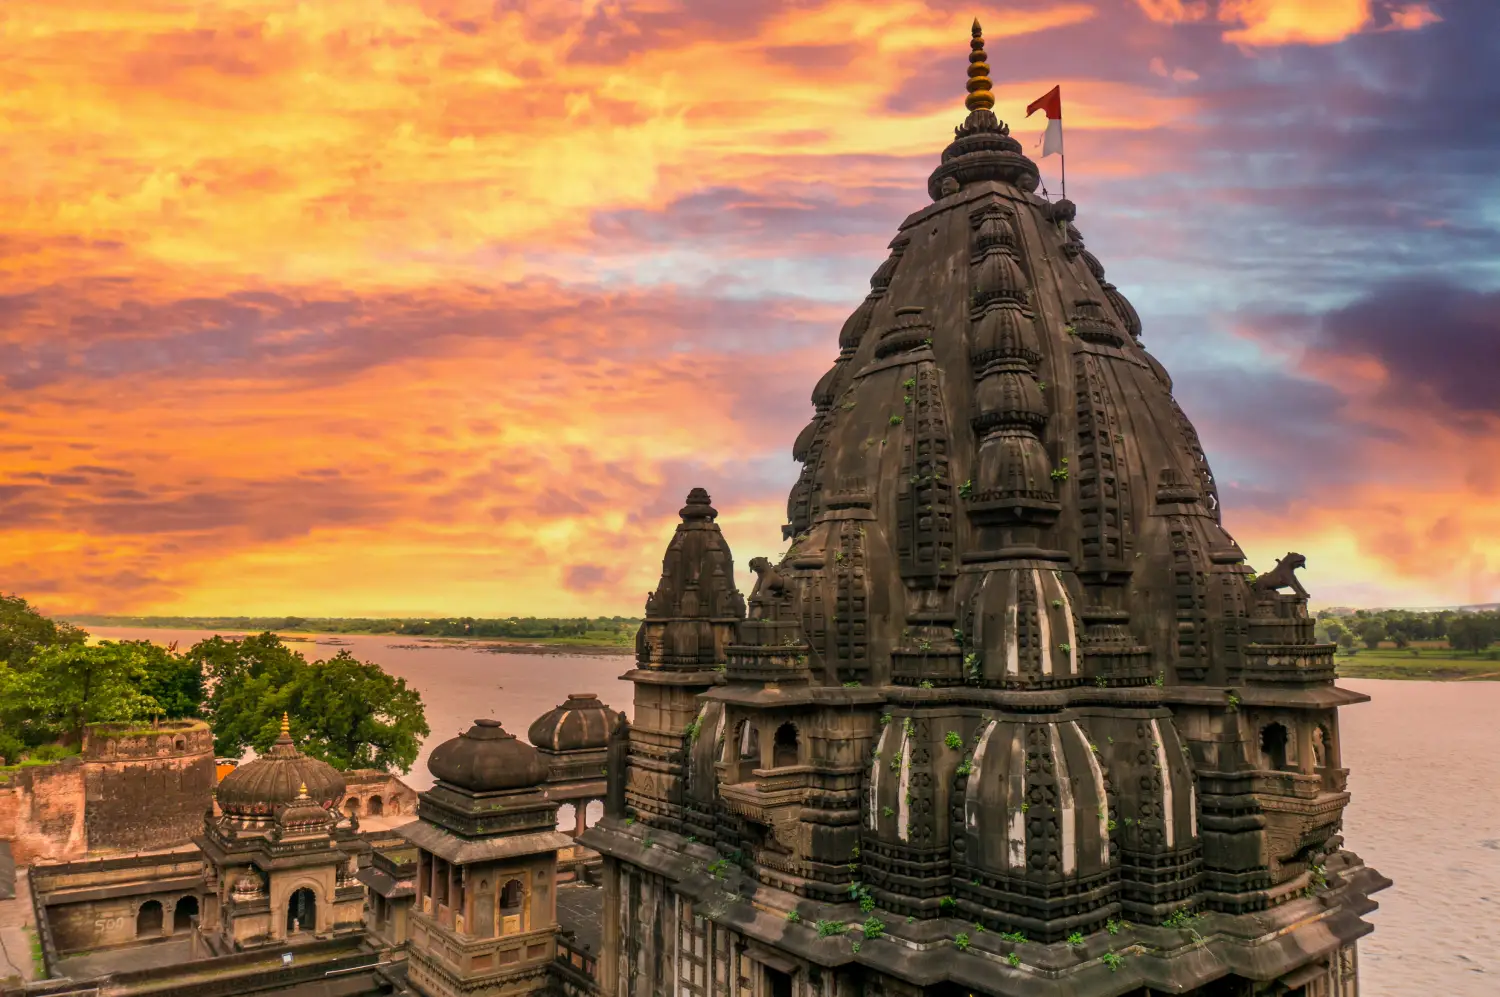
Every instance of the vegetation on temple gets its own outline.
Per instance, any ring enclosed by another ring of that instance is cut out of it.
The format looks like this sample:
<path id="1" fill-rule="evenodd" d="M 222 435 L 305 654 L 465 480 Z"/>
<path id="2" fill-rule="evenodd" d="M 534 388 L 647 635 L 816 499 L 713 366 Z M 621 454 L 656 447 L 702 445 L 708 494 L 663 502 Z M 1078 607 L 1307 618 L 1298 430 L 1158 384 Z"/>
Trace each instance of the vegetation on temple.
<path id="1" fill-rule="evenodd" d="M 77 749 L 87 723 L 202 717 L 213 727 L 217 754 L 238 759 L 248 747 L 263 753 L 278 734 L 280 714 L 287 711 L 304 752 L 337 767 L 409 771 L 429 729 L 420 695 L 404 681 L 343 651 L 330 659 L 310 662 L 269 633 L 237 639 L 217 637 L 201 641 L 184 652 L 142 640 L 89 644 L 87 632 L 71 624 L 46 618 L 17 596 L 0 596 L 0 759 L 45 761 Z"/>

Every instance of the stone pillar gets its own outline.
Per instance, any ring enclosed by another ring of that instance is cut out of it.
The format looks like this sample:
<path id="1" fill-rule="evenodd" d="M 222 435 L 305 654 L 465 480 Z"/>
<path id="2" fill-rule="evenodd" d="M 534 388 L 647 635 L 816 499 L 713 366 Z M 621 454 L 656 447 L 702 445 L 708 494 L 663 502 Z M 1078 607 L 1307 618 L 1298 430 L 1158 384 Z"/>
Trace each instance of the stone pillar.
<path id="1" fill-rule="evenodd" d="M 575 800 L 575 826 L 573 834 L 575 838 L 583 833 L 587 829 L 586 820 L 587 808 L 589 800 Z"/>

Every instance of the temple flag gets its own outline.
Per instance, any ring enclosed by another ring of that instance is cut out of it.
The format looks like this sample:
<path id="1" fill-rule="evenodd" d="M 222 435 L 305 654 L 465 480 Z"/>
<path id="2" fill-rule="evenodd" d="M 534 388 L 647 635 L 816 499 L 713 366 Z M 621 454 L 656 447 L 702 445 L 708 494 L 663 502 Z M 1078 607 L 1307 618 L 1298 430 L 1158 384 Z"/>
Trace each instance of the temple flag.
<path id="1" fill-rule="evenodd" d="M 1044 112 L 1048 120 L 1047 128 L 1039 143 L 1042 147 L 1041 158 L 1055 154 L 1063 155 L 1062 115 L 1060 89 L 1060 85 L 1053 88 L 1043 96 L 1030 104 L 1027 109 L 1027 117 L 1039 109 Z"/>

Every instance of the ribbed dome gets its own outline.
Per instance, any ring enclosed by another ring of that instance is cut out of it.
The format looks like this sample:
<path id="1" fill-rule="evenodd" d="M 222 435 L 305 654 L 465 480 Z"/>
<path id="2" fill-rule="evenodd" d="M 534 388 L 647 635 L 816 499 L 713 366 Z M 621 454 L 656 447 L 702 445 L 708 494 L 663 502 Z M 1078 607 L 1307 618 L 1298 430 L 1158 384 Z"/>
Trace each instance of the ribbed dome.
<path id="1" fill-rule="evenodd" d="M 528 729 L 528 739 L 538 748 L 550 751 L 562 751 L 603 748 L 607 746 L 610 734 L 620 716 L 591 693 L 571 693 L 565 702 L 537 719 Z"/>
<path id="2" fill-rule="evenodd" d="M 547 767 L 535 749 L 504 730 L 496 719 L 481 718 L 468 731 L 439 745 L 432 753 L 428 762 L 429 771 L 437 779 L 451 786 L 473 792 L 490 792 L 531 787 L 544 782 L 547 777 Z"/>
<path id="3" fill-rule="evenodd" d="M 293 802 L 281 808 L 276 815 L 276 822 L 284 828 L 303 831 L 320 829 L 335 822 L 335 818 L 326 807 L 321 806 L 305 793 L 301 793 Z"/>
<path id="4" fill-rule="evenodd" d="M 341 774 L 333 766 L 302 754 L 293 743 L 285 716 L 281 734 L 266 754 L 236 768 L 224 777 L 216 789 L 216 799 L 221 810 L 229 816 L 271 816 L 281 806 L 296 802 L 304 786 L 311 801 L 326 808 L 335 808 L 343 801 L 346 785 Z"/>

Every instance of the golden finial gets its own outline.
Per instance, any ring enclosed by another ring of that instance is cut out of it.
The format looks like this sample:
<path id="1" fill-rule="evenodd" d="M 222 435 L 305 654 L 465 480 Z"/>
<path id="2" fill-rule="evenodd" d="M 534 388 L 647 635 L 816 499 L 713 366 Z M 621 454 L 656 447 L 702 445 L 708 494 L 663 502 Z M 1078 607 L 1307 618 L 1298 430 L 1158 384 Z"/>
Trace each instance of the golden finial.
<path id="1" fill-rule="evenodd" d="M 281 722 L 280 733 L 282 737 L 290 738 L 289 714 L 284 712 Z"/>
<path id="2" fill-rule="evenodd" d="M 299 792 L 299 796 L 306 797 L 308 793 L 305 781 L 300 784 Z"/>
<path id="3" fill-rule="evenodd" d="M 972 26 L 971 52 L 969 59 L 966 108 L 971 111 L 992 109 L 995 103 L 990 79 L 981 26 L 976 17 Z"/>

